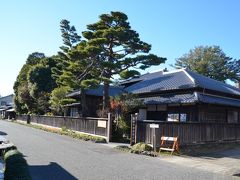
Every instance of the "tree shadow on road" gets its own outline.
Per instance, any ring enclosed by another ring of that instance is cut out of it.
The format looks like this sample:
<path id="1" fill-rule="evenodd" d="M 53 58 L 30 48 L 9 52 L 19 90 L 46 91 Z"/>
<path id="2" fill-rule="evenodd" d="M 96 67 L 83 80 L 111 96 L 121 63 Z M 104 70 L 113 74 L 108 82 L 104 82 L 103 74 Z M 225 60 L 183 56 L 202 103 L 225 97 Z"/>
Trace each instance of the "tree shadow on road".
<path id="1" fill-rule="evenodd" d="M 238 174 L 233 174 L 233 176 L 240 177 L 240 173 L 236 173 Z"/>
<path id="2" fill-rule="evenodd" d="M 62 179 L 71 180 L 77 180 L 77 178 L 72 175 L 62 167 L 58 164 L 54 162 L 50 162 L 50 164 L 48 165 L 37 165 L 29 166 L 29 170 L 33 180 L 56 180 Z"/>
<path id="3" fill-rule="evenodd" d="M 220 144 L 208 145 L 204 145 L 194 148 L 189 148 L 188 152 L 184 152 L 183 154 L 188 156 L 204 158 L 205 159 L 213 160 L 221 158 L 227 158 L 236 159 L 240 159 L 240 143 L 228 143 L 224 144 Z"/>

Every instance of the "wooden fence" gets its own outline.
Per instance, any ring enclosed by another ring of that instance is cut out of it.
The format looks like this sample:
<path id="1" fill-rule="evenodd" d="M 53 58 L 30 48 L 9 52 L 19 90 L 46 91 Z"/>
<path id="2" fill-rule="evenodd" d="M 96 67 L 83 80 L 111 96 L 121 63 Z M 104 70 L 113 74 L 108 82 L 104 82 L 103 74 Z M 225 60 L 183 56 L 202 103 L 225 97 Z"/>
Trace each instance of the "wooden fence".
<path id="1" fill-rule="evenodd" d="M 110 140 L 111 136 L 111 122 L 110 113 L 108 117 L 109 118 L 95 118 L 91 117 L 79 118 L 70 117 L 54 116 L 31 115 L 18 115 L 17 118 L 19 120 L 25 121 L 28 123 L 34 123 L 46 125 L 61 128 L 65 127 L 65 128 L 76 131 L 97 135 L 106 137 L 108 141 Z"/>
<path id="2" fill-rule="evenodd" d="M 138 142 L 143 142 L 151 144 L 153 143 L 153 132 L 154 132 L 152 128 L 150 128 L 150 124 L 158 124 L 160 127 L 155 129 L 156 142 L 156 146 L 159 147 L 160 140 L 161 136 L 167 136 L 174 137 L 178 136 L 180 143 L 180 145 L 195 144 L 226 141 L 235 141 L 240 140 L 240 124 L 220 123 L 210 123 L 188 122 L 164 122 L 147 120 L 145 121 L 135 121 L 135 136 L 131 139 L 135 139 L 135 143 Z"/>

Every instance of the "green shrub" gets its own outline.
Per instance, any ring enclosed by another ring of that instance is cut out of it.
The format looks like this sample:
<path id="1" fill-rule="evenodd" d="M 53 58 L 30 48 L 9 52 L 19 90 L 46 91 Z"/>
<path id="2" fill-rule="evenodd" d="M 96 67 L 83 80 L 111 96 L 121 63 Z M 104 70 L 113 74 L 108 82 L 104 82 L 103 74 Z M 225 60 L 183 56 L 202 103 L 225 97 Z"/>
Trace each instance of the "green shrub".
<path id="1" fill-rule="evenodd" d="M 66 126 L 62 126 L 61 129 L 61 130 L 65 132 L 65 131 L 69 131 L 68 130 Z"/>
<path id="2" fill-rule="evenodd" d="M 22 179 L 27 180 L 31 180 L 31 177 L 29 172 L 27 163 L 23 156 L 19 151 L 15 150 L 9 150 L 9 151 L 5 153 L 4 158 L 5 164 L 4 179 L 11 180 Z"/>
<path id="3" fill-rule="evenodd" d="M 152 151 L 152 147 L 149 145 L 145 143 L 141 142 L 139 143 L 138 143 L 132 146 L 131 151 L 133 153 L 141 153 L 145 151 Z"/>
<path id="4" fill-rule="evenodd" d="M 95 139 L 93 141 L 96 143 L 106 143 L 106 139 L 101 137 L 95 137 Z"/>

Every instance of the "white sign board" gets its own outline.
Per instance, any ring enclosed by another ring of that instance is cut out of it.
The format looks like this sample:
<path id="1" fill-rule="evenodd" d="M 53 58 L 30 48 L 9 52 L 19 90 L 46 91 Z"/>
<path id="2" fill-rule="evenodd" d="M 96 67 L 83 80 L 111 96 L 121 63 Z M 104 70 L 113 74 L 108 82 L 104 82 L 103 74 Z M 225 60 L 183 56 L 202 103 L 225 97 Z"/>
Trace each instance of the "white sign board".
<path id="1" fill-rule="evenodd" d="M 159 128 L 159 124 L 150 124 L 150 128 Z"/>
<path id="2" fill-rule="evenodd" d="M 107 126 L 107 121 L 104 121 L 98 120 L 97 127 L 99 127 L 106 128 Z"/>

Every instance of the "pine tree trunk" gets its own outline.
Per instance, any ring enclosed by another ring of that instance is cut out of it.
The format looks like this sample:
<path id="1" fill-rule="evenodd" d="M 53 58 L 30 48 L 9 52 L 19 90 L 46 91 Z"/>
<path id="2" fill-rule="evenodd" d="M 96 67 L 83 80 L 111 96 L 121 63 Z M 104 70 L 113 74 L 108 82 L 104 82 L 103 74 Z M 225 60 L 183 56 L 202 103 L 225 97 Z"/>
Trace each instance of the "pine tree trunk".
<path id="1" fill-rule="evenodd" d="M 109 82 L 104 82 L 103 97 L 103 111 L 109 109 L 110 105 L 109 89 Z"/>
<path id="2" fill-rule="evenodd" d="M 83 89 L 81 89 L 81 101 L 82 113 L 82 117 L 86 117 L 87 115 L 87 110 L 86 97 L 85 90 Z"/>

